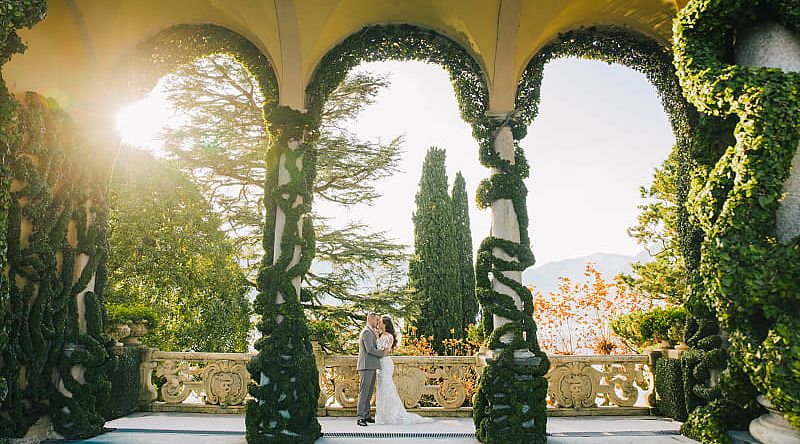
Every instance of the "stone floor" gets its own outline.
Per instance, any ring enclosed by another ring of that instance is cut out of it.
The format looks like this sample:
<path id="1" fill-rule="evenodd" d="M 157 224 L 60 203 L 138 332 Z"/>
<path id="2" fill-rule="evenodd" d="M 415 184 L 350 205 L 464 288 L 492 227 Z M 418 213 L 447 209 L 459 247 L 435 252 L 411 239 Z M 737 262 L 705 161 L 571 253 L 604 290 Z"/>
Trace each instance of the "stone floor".
<path id="1" fill-rule="evenodd" d="M 239 415 L 224 415 L 161 413 L 137 413 L 110 422 L 106 425 L 114 430 L 100 436 L 80 442 L 98 444 L 176 444 L 180 443 L 203 444 L 244 444 L 244 417 Z M 548 419 L 549 444 L 590 444 L 598 443 L 621 444 L 625 443 L 640 444 L 695 443 L 693 441 L 678 434 L 680 423 L 658 417 L 556 417 Z M 322 417 L 321 421 L 324 435 L 316 444 L 357 444 L 377 441 L 388 444 L 446 443 L 461 444 L 477 444 L 474 434 L 474 427 L 471 418 L 440 418 L 429 424 L 412 426 L 382 426 L 358 427 L 353 418 Z"/>

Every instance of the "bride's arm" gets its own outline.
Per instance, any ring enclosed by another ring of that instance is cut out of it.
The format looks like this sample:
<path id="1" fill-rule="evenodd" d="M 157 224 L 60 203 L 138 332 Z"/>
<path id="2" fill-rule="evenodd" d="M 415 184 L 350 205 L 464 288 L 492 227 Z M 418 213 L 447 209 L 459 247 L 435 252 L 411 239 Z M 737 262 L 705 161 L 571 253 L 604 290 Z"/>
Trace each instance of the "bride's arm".
<path id="1" fill-rule="evenodd" d="M 393 347 L 394 337 L 391 335 L 387 335 L 387 343 L 386 347 L 387 355 L 390 355 L 393 349 Z"/>

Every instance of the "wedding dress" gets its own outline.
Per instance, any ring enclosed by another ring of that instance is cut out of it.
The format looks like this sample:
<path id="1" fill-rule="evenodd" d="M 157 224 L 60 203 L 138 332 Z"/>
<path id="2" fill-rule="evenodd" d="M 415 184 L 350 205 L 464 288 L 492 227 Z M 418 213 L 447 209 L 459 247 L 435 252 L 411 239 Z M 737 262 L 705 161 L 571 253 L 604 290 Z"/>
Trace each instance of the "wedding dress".
<path id="1" fill-rule="evenodd" d="M 394 365 L 390 355 L 380 358 L 379 363 L 377 387 L 376 400 L 376 414 L 375 416 L 376 424 L 415 424 L 432 422 L 432 419 L 423 417 L 406 411 L 393 380 L 393 375 Z M 378 348 L 387 349 L 391 347 L 393 340 L 392 335 L 385 334 L 378 341 Z"/>

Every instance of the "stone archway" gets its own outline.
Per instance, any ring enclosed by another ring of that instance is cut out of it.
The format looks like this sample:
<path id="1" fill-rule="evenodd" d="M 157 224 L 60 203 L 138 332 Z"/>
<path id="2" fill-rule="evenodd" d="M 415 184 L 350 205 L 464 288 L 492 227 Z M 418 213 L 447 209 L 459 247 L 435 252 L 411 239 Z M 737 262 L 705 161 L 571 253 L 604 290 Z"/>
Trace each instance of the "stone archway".
<path id="1" fill-rule="evenodd" d="M 29 92 L 19 103 L 11 96 L 3 97 L 3 105 L 9 112 L 3 118 L 3 153 L 2 227 L 10 240 L 2 258 L 9 275 L 0 275 L 2 303 L 9 295 L 12 302 L 1 314 L 7 331 L 2 332 L 2 390 L 3 414 L 0 420 L 4 434 L 45 439 L 50 427 L 67 438 L 81 438 L 101 433 L 104 422 L 100 409 L 110 393 L 109 373 L 113 370 L 113 346 L 103 332 L 103 291 L 106 284 L 108 188 L 115 160 L 115 137 L 100 141 L 90 140 L 55 102 Z M 164 30 L 135 48 L 125 64 L 110 81 L 121 94 L 117 99 L 146 92 L 175 65 L 213 54 L 228 53 L 255 76 L 265 98 L 264 110 L 272 110 L 278 100 L 277 80 L 267 57 L 249 41 L 234 31 L 215 25 L 177 25 Z"/>
<path id="2" fill-rule="evenodd" d="M 693 177 L 697 169 L 710 168 L 720 157 L 730 141 L 733 128 L 730 121 L 701 114 L 685 98 L 674 68 L 671 48 L 643 34 L 627 29 L 610 26 L 596 26 L 565 31 L 531 57 L 520 79 L 517 90 L 516 134 L 521 139 L 525 134 L 525 127 L 533 121 L 538 113 L 539 97 L 544 67 L 551 60 L 566 57 L 578 57 L 620 64 L 643 73 L 657 90 L 676 138 L 676 153 L 680 162 L 679 166 L 676 201 L 681 202 L 678 212 L 680 236 L 679 245 L 687 267 L 689 282 L 684 305 L 690 313 L 685 340 L 692 348 L 684 360 L 685 373 L 689 376 L 682 388 L 686 393 L 689 410 L 707 403 L 720 396 L 712 387 L 716 384 L 713 371 L 726 367 L 726 359 L 721 347 L 720 329 L 713 309 L 707 302 L 700 267 L 700 247 L 702 232 L 691 217 L 687 204 Z"/>
<path id="3" fill-rule="evenodd" d="M 289 408 L 291 417 L 314 418 L 309 413 L 315 406 L 316 396 L 309 387 L 306 395 L 309 406 L 283 405 L 284 394 L 309 380 L 316 381 L 316 369 L 297 367 L 308 361 L 310 347 L 299 297 L 301 279 L 313 257 L 313 229 L 307 214 L 310 210 L 310 186 L 313 179 L 313 157 L 322 107 L 328 96 L 354 66 L 363 61 L 388 60 L 420 60 L 440 64 L 449 72 L 455 88 L 462 117 L 473 126 L 473 133 L 480 143 L 483 163 L 497 168 L 494 178 L 507 177 L 502 170 L 527 170 L 523 158 L 516 167 L 507 168 L 509 163 L 496 162 L 495 140 L 508 141 L 502 123 L 487 116 L 488 89 L 483 72 L 475 58 L 453 40 L 438 33 L 409 25 L 375 25 L 363 29 L 347 38 L 327 53 L 320 61 L 307 88 L 308 110 L 299 111 L 284 107 L 278 108 L 270 117 L 278 135 L 275 149 L 280 151 L 270 155 L 271 178 L 267 189 L 272 189 L 267 232 L 267 245 L 276 245 L 272 257 L 268 252 L 260 282 L 262 290 L 258 304 L 265 319 L 260 326 L 266 340 L 259 347 L 262 351 L 254 361 L 253 369 L 261 372 L 261 387 L 253 391 L 259 403 L 251 403 L 248 409 L 248 424 L 255 424 L 249 432 L 251 441 L 260 442 L 256 436 L 269 438 L 284 430 L 287 422 L 276 416 L 275 405 L 279 406 L 278 412 Z M 516 426 L 521 431 L 523 422 L 536 420 L 537 428 L 518 434 L 544 440 L 544 396 L 546 361 L 536 342 L 533 320 L 513 304 L 496 306 L 484 297 L 484 312 L 491 314 L 497 312 L 512 320 L 498 336 L 508 338 L 497 342 L 498 356 L 508 357 L 500 361 L 507 371 L 512 370 L 513 351 L 533 349 L 537 351 L 538 375 L 530 380 L 540 388 L 527 396 L 539 399 L 528 403 L 539 407 L 518 413 L 530 417 Z M 493 230 L 509 230 L 505 218 L 514 218 L 511 224 L 517 232 L 505 234 L 516 240 L 498 239 L 494 233 L 486 242 L 496 244 L 497 255 L 511 253 L 518 274 L 532 262 L 527 245 L 527 223 L 517 221 L 515 212 L 505 205 L 500 212 L 493 207 L 498 224 Z M 264 351 L 278 348 L 293 360 L 282 363 Z M 522 287 L 520 279 L 499 274 L 500 285 Z M 484 195 L 487 206 L 504 197 L 504 189 Z M 524 196 L 515 190 L 515 204 L 523 206 L 518 213 L 524 215 Z M 302 335 L 300 344 L 288 342 L 289 332 Z M 514 327 L 525 329 L 528 335 L 510 333 Z M 318 429 L 311 427 L 305 434 L 311 439 Z M 478 422 L 487 424 L 481 411 Z M 500 423 L 498 430 L 507 426 Z"/>

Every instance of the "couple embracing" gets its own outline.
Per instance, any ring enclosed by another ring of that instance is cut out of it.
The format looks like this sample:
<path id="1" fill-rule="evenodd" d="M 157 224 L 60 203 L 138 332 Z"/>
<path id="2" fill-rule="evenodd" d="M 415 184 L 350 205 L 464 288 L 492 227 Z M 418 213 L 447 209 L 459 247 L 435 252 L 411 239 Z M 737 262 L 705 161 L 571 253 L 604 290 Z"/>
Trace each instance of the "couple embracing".
<path id="1" fill-rule="evenodd" d="M 415 424 L 433 421 L 415 414 L 407 412 L 400 397 L 392 378 L 394 366 L 390 353 L 397 344 L 397 336 L 391 317 L 387 315 L 380 316 L 374 313 L 369 313 L 367 320 L 367 326 L 362 330 L 359 340 L 359 351 L 357 368 L 360 379 L 360 387 L 357 406 L 358 426 L 366 426 L 370 423 L 385 424 Z M 370 404 L 372 395 L 377 380 L 376 407 L 376 418 L 371 418 L 370 413 Z"/>

